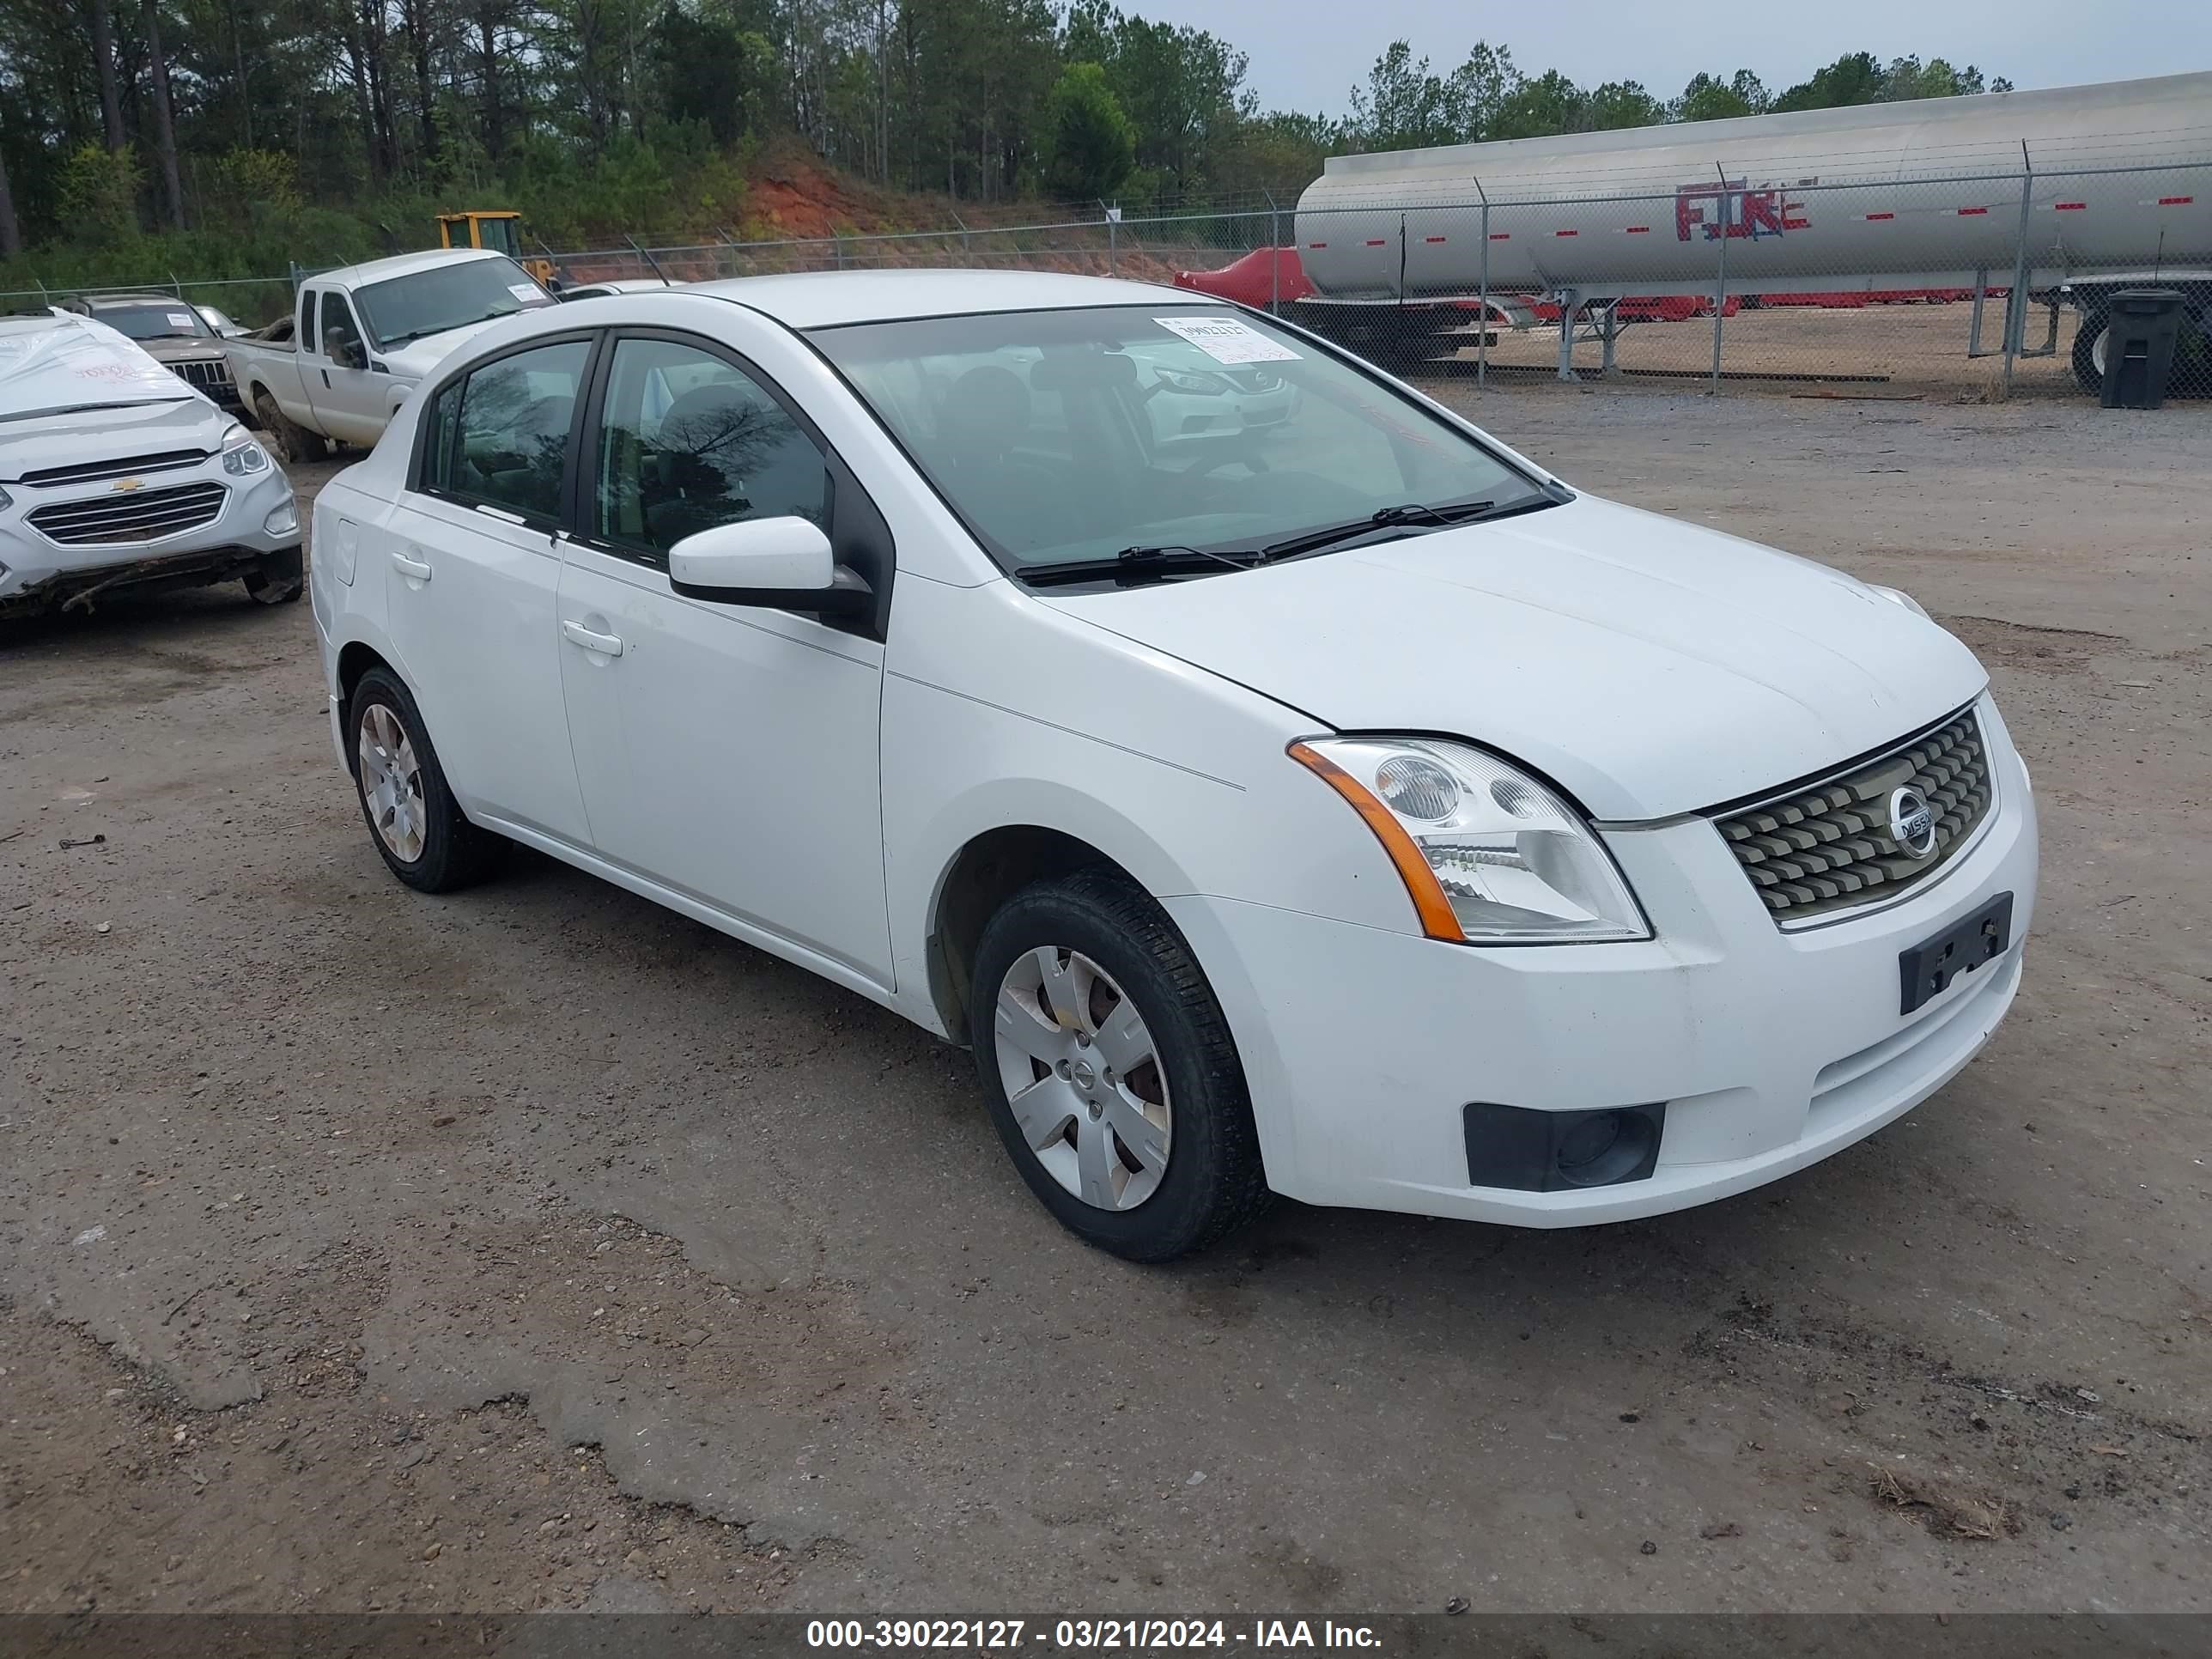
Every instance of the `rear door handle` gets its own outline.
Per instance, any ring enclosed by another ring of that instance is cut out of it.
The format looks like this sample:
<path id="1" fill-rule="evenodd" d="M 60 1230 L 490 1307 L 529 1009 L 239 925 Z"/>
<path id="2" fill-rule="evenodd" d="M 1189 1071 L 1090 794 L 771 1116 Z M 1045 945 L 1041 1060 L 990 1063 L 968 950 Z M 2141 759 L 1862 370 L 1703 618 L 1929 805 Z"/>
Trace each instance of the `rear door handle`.
<path id="1" fill-rule="evenodd" d="M 432 567 L 427 562 L 416 559 L 395 549 L 390 555 L 392 566 L 404 575 L 414 580 L 427 582 L 431 580 L 433 574 Z"/>
<path id="2" fill-rule="evenodd" d="M 563 636 L 571 642 L 587 650 L 617 658 L 623 653 L 624 645 L 620 636 L 592 631 L 571 620 L 563 620 L 561 625 Z"/>

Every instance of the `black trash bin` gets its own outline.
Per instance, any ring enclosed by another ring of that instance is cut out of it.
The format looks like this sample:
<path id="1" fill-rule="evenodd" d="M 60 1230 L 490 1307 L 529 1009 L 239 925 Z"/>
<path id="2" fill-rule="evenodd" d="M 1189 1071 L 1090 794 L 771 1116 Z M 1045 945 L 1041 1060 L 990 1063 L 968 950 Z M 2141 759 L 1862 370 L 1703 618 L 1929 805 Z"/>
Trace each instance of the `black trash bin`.
<path id="1" fill-rule="evenodd" d="M 2161 407 L 2176 353 L 2184 313 L 2184 295 L 2171 289 L 2129 289 L 2112 295 L 2106 331 L 2101 405 L 2155 410 Z"/>

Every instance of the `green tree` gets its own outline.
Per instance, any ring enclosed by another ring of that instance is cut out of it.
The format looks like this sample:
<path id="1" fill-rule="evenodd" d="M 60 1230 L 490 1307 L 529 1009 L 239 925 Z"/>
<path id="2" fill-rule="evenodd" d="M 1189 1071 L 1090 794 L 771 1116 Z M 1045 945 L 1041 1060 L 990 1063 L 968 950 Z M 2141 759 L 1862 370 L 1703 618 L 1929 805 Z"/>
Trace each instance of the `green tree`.
<path id="1" fill-rule="evenodd" d="M 1736 118 L 1764 112 L 1771 100 L 1759 78 L 1749 70 L 1738 70 L 1728 82 L 1702 72 L 1692 77 L 1672 107 L 1671 118 L 1688 122 Z"/>
<path id="2" fill-rule="evenodd" d="M 1414 58 L 1408 41 L 1394 40 L 1370 66 L 1365 87 L 1352 88 L 1349 128 L 1360 149 L 1384 151 L 1458 143 L 1462 134 L 1445 81 L 1432 72 L 1428 58 Z"/>
<path id="3" fill-rule="evenodd" d="M 1571 80 L 1555 70 L 1522 82 L 1504 100 L 1491 137 L 1505 138 L 1542 137 L 1586 130 L 1589 125 L 1589 97 Z"/>
<path id="4" fill-rule="evenodd" d="M 1076 63 L 1065 68 L 1048 95 L 1045 125 L 1050 139 L 1046 182 L 1053 195 L 1068 200 L 1098 201 L 1115 192 L 1127 179 L 1136 162 L 1135 134 L 1128 118 L 1108 84 L 1103 66 L 1095 63 Z"/>
<path id="5" fill-rule="evenodd" d="M 1882 97 L 1886 82 L 1883 69 L 1872 52 L 1848 53 L 1814 73 L 1808 80 L 1790 88 L 1776 99 L 1772 108 L 1780 112 L 1853 106 L 1877 101 Z"/>
<path id="6" fill-rule="evenodd" d="M 1668 120 L 1668 109 L 1638 82 L 1632 82 L 1602 83 L 1589 94 L 1583 107 L 1583 118 L 1589 131 L 1608 131 L 1659 125 Z"/>

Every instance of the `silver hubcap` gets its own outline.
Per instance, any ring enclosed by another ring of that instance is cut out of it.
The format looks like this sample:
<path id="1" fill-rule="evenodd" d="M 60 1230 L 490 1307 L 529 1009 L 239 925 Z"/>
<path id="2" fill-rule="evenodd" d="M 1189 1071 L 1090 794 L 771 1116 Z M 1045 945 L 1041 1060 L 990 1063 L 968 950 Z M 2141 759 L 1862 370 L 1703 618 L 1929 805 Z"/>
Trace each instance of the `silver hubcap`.
<path id="1" fill-rule="evenodd" d="M 2098 375 L 2101 377 L 2105 372 L 2106 362 L 2106 344 L 2110 331 L 2107 329 L 2100 332 L 2092 343 L 2091 353 L 2093 366 Z"/>
<path id="2" fill-rule="evenodd" d="M 422 854 L 427 822 L 419 766 L 406 732 L 391 709 L 382 703 L 370 703 L 362 717 L 357 742 L 360 786 L 375 833 L 394 858 L 410 864 Z"/>
<path id="3" fill-rule="evenodd" d="M 1025 953 L 1009 968 L 998 991 L 995 1016 L 996 1056 L 1010 1109 L 1024 1139 L 1043 1168 L 1066 1189 L 1094 1207 L 1112 1211 L 1130 1210 L 1151 1198 L 1165 1173 L 1170 1148 L 1171 1112 L 1166 1080 L 1147 1026 L 1137 1007 L 1109 975 L 1081 952 L 1046 945 Z"/>

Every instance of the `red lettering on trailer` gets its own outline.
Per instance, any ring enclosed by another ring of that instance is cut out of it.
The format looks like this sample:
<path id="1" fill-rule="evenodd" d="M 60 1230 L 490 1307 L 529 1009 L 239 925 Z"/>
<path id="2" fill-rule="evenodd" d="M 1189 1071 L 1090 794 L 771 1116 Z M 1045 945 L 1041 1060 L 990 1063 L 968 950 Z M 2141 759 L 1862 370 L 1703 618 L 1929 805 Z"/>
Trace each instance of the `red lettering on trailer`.
<path id="1" fill-rule="evenodd" d="M 2056 204 L 2054 210 L 2063 211 L 2085 210 L 2087 204 L 2084 202 L 2062 202 Z"/>
<path id="2" fill-rule="evenodd" d="M 1649 234 L 1650 228 L 1646 225 L 1637 225 L 1626 228 L 1625 234 Z"/>
<path id="3" fill-rule="evenodd" d="M 1886 221 L 1893 220 L 1896 216 L 1894 212 L 1876 212 L 1865 215 L 1865 219 L 1870 222 L 1875 221 Z"/>
<path id="4" fill-rule="evenodd" d="M 1317 241 L 1308 244 L 1309 248 L 1316 250 L 1326 248 L 1328 245 L 1326 241 Z"/>
<path id="5" fill-rule="evenodd" d="M 1956 210 L 1959 216 L 1965 216 L 1986 215 L 1990 210 L 1984 206 L 1977 206 L 1973 207 L 1961 207 Z"/>
<path id="6" fill-rule="evenodd" d="M 1554 234 L 1560 237 L 1571 237 L 1578 234 L 1578 230 L 1571 228 L 1555 230 Z"/>
<path id="7" fill-rule="evenodd" d="M 2158 198 L 2158 205 L 2164 206 L 2191 204 L 2194 199 L 2192 196 L 2175 196 Z"/>
<path id="8" fill-rule="evenodd" d="M 1440 235 L 1429 235 L 1425 238 L 1425 242 L 1431 244 L 1441 244 L 1447 240 L 1446 237 Z"/>
<path id="9" fill-rule="evenodd" d="M 1676 228 L 1678 240 L 1764 238 L 1808 228 L 1810 222 L 1803 214 L 1805 202 L 1788 200 L 1788 186 L 1769 185 L 1749 189 L 1741 179 L 1721 185 L 1681 185 L 1677 190 Z M 1718 211 L 1709 218 L 1705 204 L 1711 204 Z"/>
<path id="10" fill-rule="evenodd" d="M 1510 240 L 1510 233 L 1490 233 L 1490 240 Z"/>
<path id="11" fill-rule="evenodd" d="M 1382 246 L 1386 245 L 1386 239 L 1366 239 L 1365 246 Z"/>

